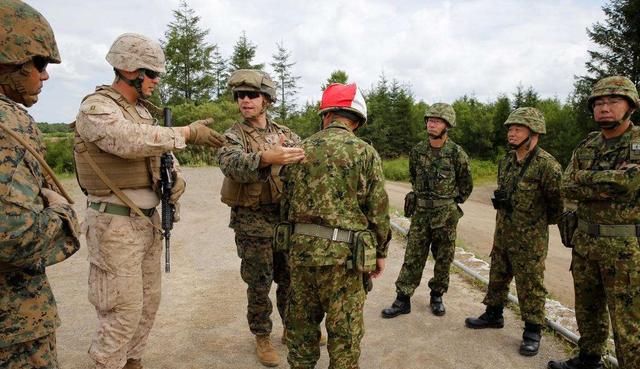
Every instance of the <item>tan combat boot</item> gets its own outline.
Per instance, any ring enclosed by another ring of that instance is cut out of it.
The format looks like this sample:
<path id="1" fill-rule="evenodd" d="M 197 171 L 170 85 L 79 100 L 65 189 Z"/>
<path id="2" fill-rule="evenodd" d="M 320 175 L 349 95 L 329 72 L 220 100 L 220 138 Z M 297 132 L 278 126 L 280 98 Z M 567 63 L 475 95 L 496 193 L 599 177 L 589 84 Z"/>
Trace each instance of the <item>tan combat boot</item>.
<path id="1" fill-rule="evenodd" d="M 327 338 L 322 332 L 321 335 L 319 342 L 320 347 L 321 346 L 325 346 L 327 343 Z M 281 342 L 286 345 L 287 343 L 287 334 L 286 327 L 283 331 Z"/>
<path id="2" fill-rule="evenodd" d="M 126 364 L 123 369 L 143 369 L 143 367 L 141 363 L 141 359 L 128 359 Z"/>
<path id="3" fill-rule="evenodd" d="M 270 334 L 266 334 L 262 335 L 256 335 L 256 353 L 259 360 L 262 365 L 269 367 L 274 367 L 279 365 L 280 361 L 279 356 L 277 352 L 273 346 L 270 338 Z"/>

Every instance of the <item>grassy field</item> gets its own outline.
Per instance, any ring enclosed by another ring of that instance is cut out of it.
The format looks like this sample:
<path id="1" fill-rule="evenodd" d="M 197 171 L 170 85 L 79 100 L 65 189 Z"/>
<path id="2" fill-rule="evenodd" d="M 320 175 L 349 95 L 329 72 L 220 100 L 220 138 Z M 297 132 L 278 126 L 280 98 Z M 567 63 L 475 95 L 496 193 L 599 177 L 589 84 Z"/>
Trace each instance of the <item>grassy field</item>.
<path id="1" fill-rule="evenodd" d="M 477 185 L 492 183 L 496 181 L 497 170 L 497 166 L 494 162 L 474 159 L 471 159 L 471 170 L 474 182 Z M 401 157 L 395 159 L 383 161 L 383 168 L 386 179 L 396 181 L 409 181 L 409 172 L 408 157 Z"/>

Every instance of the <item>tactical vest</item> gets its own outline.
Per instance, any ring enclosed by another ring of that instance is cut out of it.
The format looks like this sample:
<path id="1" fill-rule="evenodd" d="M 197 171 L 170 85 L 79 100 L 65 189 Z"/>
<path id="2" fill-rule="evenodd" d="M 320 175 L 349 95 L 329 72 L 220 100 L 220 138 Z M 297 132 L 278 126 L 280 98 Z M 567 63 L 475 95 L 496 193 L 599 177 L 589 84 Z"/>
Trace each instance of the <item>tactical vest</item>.
<path id="1" fill-rule="evenodd" d="M 245 207 L 256 208 L 260 205 L 273 204 L 279 203 L 283 187 L 283 184 L 279 176 L 281 165 L 272 165 L 270 174 L 267 181 L 250 183 L 242 183 L 236 182 L 225 176 L 221 191 L 221 201 L 231 207 Z M 242 123 L 236 123 L 234 128 L 240 133 L 246 153 L 255 153 L 268 150 L 275 145 L 267 142 L 266 137 L 259 132 L 254 128 Z M 280 126 L 271 122 L 280 131 Z"/>
<path id="2" fill-rule="evenodd" d="M 104 182 L 97 176 L 84 157 L 82 153 L 87 152 L 109 179 L 120 189 L 132 189 L 151 188 L 156 191 L 160 177 L 160 162 L 159 157 L 152 157 L 133 159 L 125 159 L 101 150 L 96 144 L 84 141 L 75 128 L 74 157 L 77 180 L 84 193 L 99 196 L 109 196 L 112 192 Z M 120 108 L 125 118 L 134 124 L 154 124 L 154 119 L 141 117 L 135 106 L 130 103 L 118 92 L 109 86 L 99 86 L 95 93 L 84 97 L 83 102 L 91 96 L 98 95 L 107 97 L 116 103 Z"/>

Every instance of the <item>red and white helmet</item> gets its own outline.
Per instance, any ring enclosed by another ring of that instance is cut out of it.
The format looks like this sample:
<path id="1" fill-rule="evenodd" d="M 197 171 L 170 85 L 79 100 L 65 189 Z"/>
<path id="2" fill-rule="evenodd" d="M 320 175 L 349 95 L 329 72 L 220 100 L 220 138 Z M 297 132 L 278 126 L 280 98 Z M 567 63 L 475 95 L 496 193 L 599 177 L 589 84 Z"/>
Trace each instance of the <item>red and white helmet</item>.
<path id="1" fill-rule="evenodd" d="M 366 123 L 367 119 L 367 109 L 365 99 L 355 84 L 351 84 L 347 85 L 338 83 L 331 84 L 324 90 L 318 114 L 321 115 L 326 112 L 338 110 L 346 110 L 354 113 L 362 119 L 362 124 Z"/>

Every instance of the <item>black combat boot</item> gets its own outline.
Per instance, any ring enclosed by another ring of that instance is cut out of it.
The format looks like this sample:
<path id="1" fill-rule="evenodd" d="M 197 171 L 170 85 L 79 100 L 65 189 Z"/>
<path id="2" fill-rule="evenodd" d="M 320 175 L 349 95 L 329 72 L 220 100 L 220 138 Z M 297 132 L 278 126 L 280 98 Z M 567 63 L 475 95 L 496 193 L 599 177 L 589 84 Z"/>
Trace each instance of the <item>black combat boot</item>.
<path id="1" fill-rule="evenodd" d="M 580 355 L 569 359 L 565 361 L 549 361 L 547 368 L 550 369 L 603 369 L 604 367 L 603 363 L 600 355 L 596 355 L 584 354 L 581 353 Z"/>
<path id="2" fill-rule="evenodd" d="M 443 303 L 442 294 L 437 292 L 431 291 L 430 303 L 430 307 L 433 314 L 437 316 L 442 316 L 444 315 L 446 311 Z"/>
<path id="3" fill-rule="evenodd" d="M 470 317 L 465 320 L 465 325 L 469 328 L 475 329 L 494 328 L 504 328 L 503 307 L 501 306 L 487 306 L 485 313 L 484 313 L 477 318 L 472 318 Z"/>
<path id="4" fill-rule="evenodd" d="M 407 314 L 411 312 L 411 308 L 410 297 L 402 294 L 398 294 L 396 299 L 390 308 L 383 309 L 381 314 L 383 318 L 393 318 L 401 314 Z"/>
<path id="5" fill-rule="evenodd" d="M 525 328 L 523 334 L 523 340 L 520 346 L 519 353 L 524 356 L 534 356 L 538 353 L 541 337 L 541 333 L 542 327 L 541 325 L 527 322 L 525 322 Z"/>

